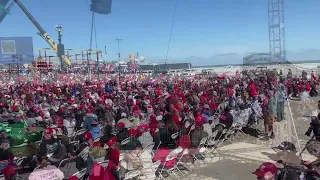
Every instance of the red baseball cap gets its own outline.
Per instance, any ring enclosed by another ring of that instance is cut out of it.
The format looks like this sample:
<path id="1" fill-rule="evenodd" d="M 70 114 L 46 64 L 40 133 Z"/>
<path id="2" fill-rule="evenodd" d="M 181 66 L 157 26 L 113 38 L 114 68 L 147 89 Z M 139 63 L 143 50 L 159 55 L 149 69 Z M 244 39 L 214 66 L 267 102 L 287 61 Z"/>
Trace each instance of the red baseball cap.
<path id="1" fill-rule="evenodd" d="M 87 131 L 81 135 L 87 140 L 85 141 L 87 141 L 91 139 L 93 139 L 92 136 L 92 134 L 90 132 Z"/>
<path id="2" fill-rule="evenodd" d="M 144 131 L 144 132 L 148 131 L 149 127 L 149 125 L 147 124 L 142 124 L 138 126 L 137 129 L 140 130 Z"/>
<path id="3" fill-rule="evenodd" d="M 268 162 L 266 162 L 261 165 L 260 165 L 259 169 L 258 169 L 251 174 L 253 174 L 260 178 L 262 178 L 268 175 L 275 177 L 277 176 L 278 170 L 278 169 L 275 164 Z"/>
<path id="4" fill-rule="evenodd" d="M 117 125 L 118 127 L 123 128 L 125 127 L 125 124 L 123 122 L 119 122 Z"/>
<path id="5" fill-rule="evenodd" d="M 130 136 L 136 136 L 137 134 L 137 133 L 136 129 L 131 128 L 131 130 L 130 128 L 128 132 Z"/>

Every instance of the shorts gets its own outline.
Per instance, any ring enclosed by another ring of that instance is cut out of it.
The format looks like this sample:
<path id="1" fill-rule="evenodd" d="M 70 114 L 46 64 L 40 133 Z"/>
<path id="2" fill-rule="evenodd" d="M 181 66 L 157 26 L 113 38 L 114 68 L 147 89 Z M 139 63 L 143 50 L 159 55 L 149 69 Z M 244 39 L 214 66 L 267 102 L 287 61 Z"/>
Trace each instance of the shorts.
<path id="1" fill-rule="evenodd" d="M 273 125 L 275 121 L 276 117 L 275 115 L 269 115 L 265 117 L 264 120 L 264 124 L 267 125 Z"/>

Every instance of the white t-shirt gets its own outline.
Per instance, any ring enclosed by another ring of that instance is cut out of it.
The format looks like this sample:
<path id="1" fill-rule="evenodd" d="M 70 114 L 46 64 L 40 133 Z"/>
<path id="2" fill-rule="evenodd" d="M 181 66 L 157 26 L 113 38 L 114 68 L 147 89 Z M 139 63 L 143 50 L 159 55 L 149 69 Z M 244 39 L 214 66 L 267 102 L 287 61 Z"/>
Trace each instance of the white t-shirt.
<path id="1" fill-rule="evenodd" d="M 62 171 L 56 167 L 51 165 L 48 165 L 46 168 L 42 169 L 38 169 L 34 171 L 29 175 L 28 179 L 31 180 L 62 180 L 64 179 L 64 175 Z"/>

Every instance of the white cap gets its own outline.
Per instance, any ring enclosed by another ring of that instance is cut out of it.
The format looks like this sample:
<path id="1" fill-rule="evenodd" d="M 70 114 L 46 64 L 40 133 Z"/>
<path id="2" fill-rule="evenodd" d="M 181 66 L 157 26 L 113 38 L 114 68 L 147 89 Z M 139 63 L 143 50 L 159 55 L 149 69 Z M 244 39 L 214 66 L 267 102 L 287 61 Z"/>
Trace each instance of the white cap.
<path id="1" fill-rule="evenodd" d="M 161 115 L 157 116 L 156 119 L 157 121 L 161 121 L 163 118 L 163 116 Z"/>

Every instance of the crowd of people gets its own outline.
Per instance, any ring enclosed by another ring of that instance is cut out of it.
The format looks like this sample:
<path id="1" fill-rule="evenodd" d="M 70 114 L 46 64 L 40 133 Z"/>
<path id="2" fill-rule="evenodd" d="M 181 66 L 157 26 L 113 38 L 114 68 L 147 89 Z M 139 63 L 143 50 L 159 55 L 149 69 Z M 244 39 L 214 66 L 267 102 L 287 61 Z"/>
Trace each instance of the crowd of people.
<path id="1" fill-rule="evenodd" d="M 148 178 L 163 177 L 162 173 L 175 168 L 179 162 L 201 160 L 205 158 L 201 147 L 205 145 L 211 148 L 217 148 L 223 141 L 229 137 L 229 130 L 235 127 L 246 128 L 257 125 L 262 119 L 266 130 L 259 135 L 264 135 L 266 140 L 276 138 L 273 130 L 274 122 L 285 120 L 284 105 L 288 98 L 306 93 L 312 96 L 317 96 L 318 78 L 314 75 L 309 79 L 302 77 L 292 77 L 268 71 L 259 77 L 242 74 L 235 76 L 201 77 L 197 76 L 187 79 L 179 77 L 160 76 L 155 80 L 146 78 L 142 81 L 132 81 L 125 80 L 120 83 L 114 80 L 89 82 L 89 81 L 66 83 L 62 80 L 49 83 L 19 83 L 8 86 L 0 91 L 0 110 L 2 123 L 16 124 L 22 121 L 26 123 L 26 132 L 35 131 L 36 127 L 44 127 L 42 141 L 26 143 L 26 156 L 18 161 L 14 160 L 19 158 L 12 151 L 16 146 L 14 134 L 8 134 L 6 130 L 1 130 L 0 159 L 2 172 L 7 179 L 15 178 L 17 168 L 24 173 L 31 172 L 29 179 L 77 179 L 80 172 L 82 178 L 119 180 L 138 172 L 133 178 L 142 177 L 148 174 Z M 72 162 L 76 168 L 67 172 L 60 170 Z M 260 178 L 261 172 L 255 174 Z M 13 118 L 15 121 L 6 121 Z"/>

